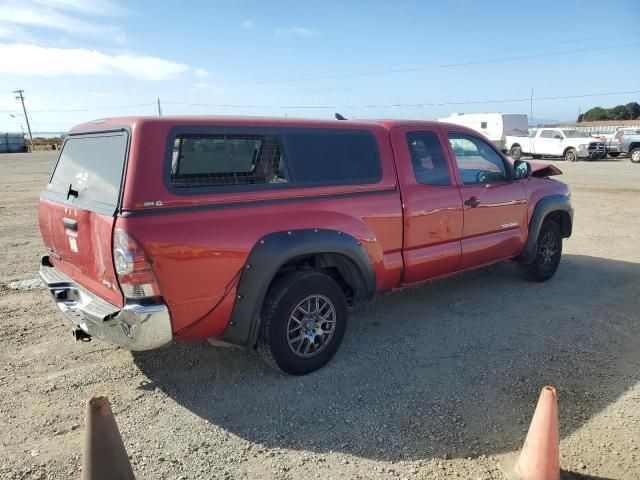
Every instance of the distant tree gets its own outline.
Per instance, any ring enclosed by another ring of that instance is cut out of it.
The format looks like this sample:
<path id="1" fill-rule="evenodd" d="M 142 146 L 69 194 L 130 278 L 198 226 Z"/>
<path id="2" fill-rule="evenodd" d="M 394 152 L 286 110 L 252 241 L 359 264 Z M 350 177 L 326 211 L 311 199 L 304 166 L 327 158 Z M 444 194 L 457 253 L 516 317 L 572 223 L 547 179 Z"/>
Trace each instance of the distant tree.
<path id="1" fill-rule="evenodd" d="M 584 115 L 584 114 L 580 113 L 582 114 L 579 114 L 577 121 L 577 123 L 581 123 L 583 121 Z"/>
<path id="2" fill-rule="evenodd" d="M 627 120 L 629 119 L 628 114 L 624 105 L 619 105 L 611 109 L 609 109 L 609 115 L 610 119 L 615 120 Z"/>
<path id="3" fill-rule="evenodd" d="M 608 120 L 608 114 L 607 110 L 600 107 L 595 107 L 589 110 L 584 114 L 583 121 L 589 121 Z"/>
<path id="4" fill-rule="evenodd" d="M 640 118 L 640 105 L 636 102 L 629 102 L 625 107 L 628 117 L 628 119 L 636 119 Z"/>
<path id="5" fill-rule="evenodd" d="M 578 122 L 609 120 L 623 120 L 640 119 L 640 105 L 636 102 L 631 102 L 626 105 L 619 105 L 612 108 L 607 108 L 595 107 L 586 111 L 579 119 Z"/>

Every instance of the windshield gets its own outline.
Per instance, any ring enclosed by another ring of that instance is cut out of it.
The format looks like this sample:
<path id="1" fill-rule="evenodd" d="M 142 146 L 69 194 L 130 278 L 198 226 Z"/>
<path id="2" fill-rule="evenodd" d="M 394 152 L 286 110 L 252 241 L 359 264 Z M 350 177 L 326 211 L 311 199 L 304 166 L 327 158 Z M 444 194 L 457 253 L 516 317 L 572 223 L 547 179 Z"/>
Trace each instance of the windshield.
<path id="1" fill-rule="evenodd" d="M 566 138 L 588 138 L 590 137 L 586 133 L 575 130 L 562 130 Z"/>
<path id="2" fill-rule="evenodd" d="M 67 196 L 71 195 L 78 198 L 111 206 L 115 206 L 118 202 L 126 150 L 127 136 L 123 133 L 74 136 L 68 138 L 64 145 L 50 182 L 45 189 L 49 191 L 63 194 Z"/>

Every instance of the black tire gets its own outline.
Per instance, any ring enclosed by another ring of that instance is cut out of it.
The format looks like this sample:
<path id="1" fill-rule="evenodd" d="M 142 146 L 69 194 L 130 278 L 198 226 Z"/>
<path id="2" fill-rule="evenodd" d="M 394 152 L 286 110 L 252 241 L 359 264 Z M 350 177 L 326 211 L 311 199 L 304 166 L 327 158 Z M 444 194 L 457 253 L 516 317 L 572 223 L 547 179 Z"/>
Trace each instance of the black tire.
<path id="1" fill-rule="evenodd" d="M 568 148 L 570 149 L 567 149 L 564 155 L 564 160 L 570 162 L 574 162 L 578 161 L 578 159 L 577 150 L 573 148 Z"/>
<path id="2" fill-rule="evenodd" d="M 620 154 L 620 152 L 609 152 L 608 155 L 613 158 L 617 158 Z"/>
<path id="3" fill-rule="evenodd" d="M 640 163 L 640 147 L 637 147 L 632 149 L 629 153 L 629 157 L 631 162 L 634 163 Z"/>
<path id="4" fill-rule="evenodd" d="M 562 251 L 562 234 L 560 228 L 556 222 L 552 220 L 545 220 L 538 235 L 536 256 L 534 260 L 531 264 L 526 266 L 527 275 L 533 280 L 540 282 L 548 281 L 555 274 L 560 262 Z"/>
<path id="5" fill-rule="evenodd" d="M 329 276 L 319 272 L 307 270 L 290 273 L 276 281 L 269 290 L 263 306 L 257 349 L 263 360 L 275 369 L 291 375 L 304 375 L 322 367 L 333 357 L 340 345 L 345 333 L 348 315 L 346 297 L 340 286 Z M 304 315 L 297 307 L 310 298 L 318 298 L 322 301 L 326 300 L 334 309 L 333 322 L 318 322 L 317 316 L 324 318 L 329 310 L 321 310 L 316 317 L 313 311 L 318 305 L 309 304 L 309 315 Z M 318 330 L 330 329 L 333 323 L 332 333 L 318 335 Z M 290 338 L 298 333 L 290 330 L 300 324 L 298 337 Z M 298 343 L 293 341 L 300 336 L 305 337 Z M 300 315 L 300 321 L 291 317 Z M 316 352 L 308 351 L 316 347 Z M 293 350 L 299 349 L 298 354 Z"/>
<path id="6" fill-rule="evenodd" d="M 513 160 L 516 161 L 522 158 L 522 150 L 520 146 L 513 146 L 510 150 L 510 155 Z"/>

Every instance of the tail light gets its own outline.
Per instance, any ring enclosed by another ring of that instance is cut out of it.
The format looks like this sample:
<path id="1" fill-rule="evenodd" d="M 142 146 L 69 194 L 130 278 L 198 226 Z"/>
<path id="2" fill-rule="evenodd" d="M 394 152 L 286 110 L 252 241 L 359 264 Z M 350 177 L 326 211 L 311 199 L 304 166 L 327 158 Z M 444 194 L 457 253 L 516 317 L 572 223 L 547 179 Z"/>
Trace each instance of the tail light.
<path id="1" fill-rule="evenodd" d="M 619 145 L 622 143 L 622 136 L 618 136 L 616 140 Z"/>
<path id="2" fill-rule="evenodd" d="M 125 297 L 132 299 L 147 299 L 161 296 L 159 287 L 150 263 L 143 249 L 134 238 L 130 236 L 122 229 L 116 228 L 113 235 L 113 256 L 115 268 L 119 284 Z"/>

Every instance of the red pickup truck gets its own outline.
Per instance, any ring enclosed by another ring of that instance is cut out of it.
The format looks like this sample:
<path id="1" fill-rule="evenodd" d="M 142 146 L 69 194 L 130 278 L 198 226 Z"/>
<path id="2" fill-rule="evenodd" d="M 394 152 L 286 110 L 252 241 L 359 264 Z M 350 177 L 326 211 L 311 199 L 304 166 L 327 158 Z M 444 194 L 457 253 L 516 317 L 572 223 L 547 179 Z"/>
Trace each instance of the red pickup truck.
<path id="1" fill-rule="evenodd" d="M 77 126 L 69 134 L 39 203 L 39 225 L 48 253 L 42 259 L 40 273 L 63 313 L 72 321 L 75 338 L 85 340 L 94 336 L 136 351 L 157 348 L 175 341 L 206 340 L 255 348 L 268 363 L 289 374 L 303 374 L 321 367 L 334 355 L 344 335 L 350 303 L 369 300 L 376 293 L 403 288 L 507 259 L 519 261 L 531 278 L 542 282 L 553 276 L 560 262 L 562 239 L 571 236 L 573 216 L 568 186 L 548 177 L 562 173 L 553 166 L 508 161 L 484 136 L 462 126 L 416 121 L 329 121 L 257 118 L 137 117 L 101 120 Z"/>

